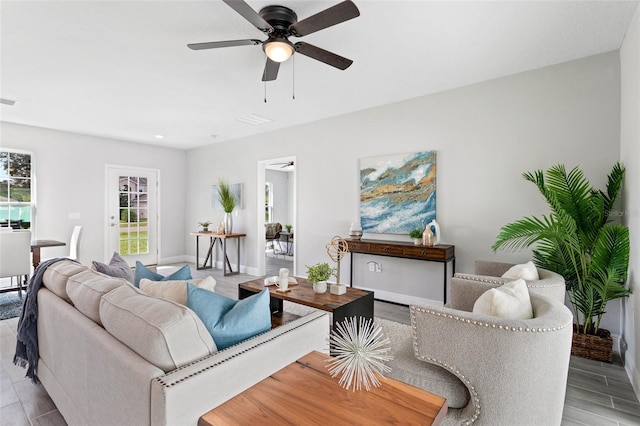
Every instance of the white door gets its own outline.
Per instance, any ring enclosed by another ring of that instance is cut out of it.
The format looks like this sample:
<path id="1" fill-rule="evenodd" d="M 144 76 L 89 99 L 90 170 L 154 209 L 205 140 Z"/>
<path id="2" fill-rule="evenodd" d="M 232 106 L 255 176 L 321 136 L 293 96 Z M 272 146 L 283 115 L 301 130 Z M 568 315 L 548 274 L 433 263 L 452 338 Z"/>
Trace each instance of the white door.
<path id="1" fill-rule="evenodd" d="M 107 258 L 110 259 L 114 251 L 119 253 L 133 267 L 137 260 L 146 265 L 158 264 L 158 220 L 157 215 L 158 171 L 148 169 L 122 168 L 114 166 L 107 166 L 108 219 L 107 224 Z"/>

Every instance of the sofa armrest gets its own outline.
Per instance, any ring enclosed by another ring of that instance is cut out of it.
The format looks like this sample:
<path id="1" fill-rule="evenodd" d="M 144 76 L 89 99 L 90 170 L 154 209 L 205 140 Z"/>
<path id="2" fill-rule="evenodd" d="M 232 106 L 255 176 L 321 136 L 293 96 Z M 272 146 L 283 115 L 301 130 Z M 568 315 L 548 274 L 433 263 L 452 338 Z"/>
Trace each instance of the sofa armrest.
<path id="1" fill-rule="evenodd" d="M 528 320 L 508 320 L 436 306 L 411 306 L 414 351 L 417 358 L 446 369 L 456 376 L 468 387 L 474 407 L 473 417 L 480 417 L 482 424 L 559 424 L 561 420 L 572 337 L 572 314 L 567 308 L 554 300 L 536 295 L 531 295 L 535 318 Z"/>
<path id="2" fill-rule="evenodd" d="M 152 381 L 151 386 L 151 425 L 177 425 L 196 424 L 199 417 L 272 374 L 312 351 L 328 353 L 329 321 L 326 312 L 316 311 L 241 343 L 174 370 Z"/>

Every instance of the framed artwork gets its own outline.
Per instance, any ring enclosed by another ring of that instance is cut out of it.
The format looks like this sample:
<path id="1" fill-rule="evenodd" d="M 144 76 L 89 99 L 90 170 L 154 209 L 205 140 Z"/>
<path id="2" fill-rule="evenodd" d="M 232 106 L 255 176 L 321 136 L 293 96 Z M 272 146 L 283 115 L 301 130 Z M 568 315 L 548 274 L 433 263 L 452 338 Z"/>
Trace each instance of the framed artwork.
<path id="1" fill-rule="evenodd" d="M 424 228 L 436 215 L 436 150 L 413 153 L 383 156 L 360 159 L 360 218 L 363 232 L 368 233 L 408 234 L 414 228 Z"/>
<path id="2" fill-rule="evenodd" d="M 230 191 L 234 196 L 236 200 L 236 208 L 240 209 L 244 208 L 243 203 L 243 183 L 237 183 L 235 184 L 229 184 Z M 222 206 L 218 198 L 218 185 L 212 185 L 212 191 L 211 195 L 212 203 L 212 207 L 215 209 L 222 209 Z"/>

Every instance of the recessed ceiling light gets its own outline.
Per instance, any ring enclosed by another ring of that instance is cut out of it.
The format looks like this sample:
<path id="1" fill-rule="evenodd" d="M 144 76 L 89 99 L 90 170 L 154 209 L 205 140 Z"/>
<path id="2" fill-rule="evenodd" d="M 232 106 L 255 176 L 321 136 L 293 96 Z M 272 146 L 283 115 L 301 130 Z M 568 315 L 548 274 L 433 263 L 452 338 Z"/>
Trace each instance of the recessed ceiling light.
<path id="1" fill-rule="evenodd" d="M 163 139 L 164 137 L 163 135 L 157 134 L 156 133 L 155 138 L 159 139 Z"/>
<path id="2" fill-rule="evenodd" d="M 2 98 L 0 98 L 0 104 L 2 104 L 12 106 L 16 104 L 17 102 L 18 101 Z"/>
<path id="3" fill-rule="evenodd" d="M 216 134 L 212 134 L 211 137 L 212 138 L 214 139 L 218 137 L 218 135 Z"/>
<path id="4" fill-rule="evenodd" d="M 254 114 L 249 114 L 249 115 L 242 117 L 236 119 L 239 121 L 248 124 L 255 125 L 259 125 L 271 122 L 274 120 L 267 118 Z"/>

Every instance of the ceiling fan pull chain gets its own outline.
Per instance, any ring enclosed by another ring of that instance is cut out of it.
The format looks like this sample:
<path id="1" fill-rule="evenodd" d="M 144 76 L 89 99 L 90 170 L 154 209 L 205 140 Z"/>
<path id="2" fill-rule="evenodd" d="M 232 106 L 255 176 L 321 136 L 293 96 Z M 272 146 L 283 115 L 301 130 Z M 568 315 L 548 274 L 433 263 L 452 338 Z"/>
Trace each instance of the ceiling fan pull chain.
<path id="1" fill-rule="evenodd" d="M 265 80 L 264 85 L 264 103 L 267 103 L 267 84 Z"/>
<path id="2" fill-rule="evenodd" d="M 292 83 L 292 99 L 295 100 L 295 65 L 296 59 L 295 61 L 295 56 L 293 56 L 292 61 L 293 74 Z"/>

